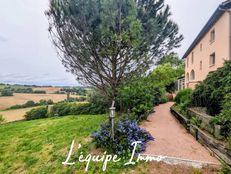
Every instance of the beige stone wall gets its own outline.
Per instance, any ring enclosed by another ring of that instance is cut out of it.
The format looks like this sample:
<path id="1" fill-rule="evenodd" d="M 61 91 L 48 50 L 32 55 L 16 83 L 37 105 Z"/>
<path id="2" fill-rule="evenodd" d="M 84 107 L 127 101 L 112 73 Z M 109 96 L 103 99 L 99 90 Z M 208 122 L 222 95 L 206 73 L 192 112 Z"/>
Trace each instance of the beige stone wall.
<path id="1" fill-rule="evenodd" d="M 194 48 L 192 52 L 185 59 L 185 87 L 189 87 L 193 89 L 194 89 L 196 84 L 199 82 L 204 80 L 209 72 L 215 70 L 219 67 L 223 66 L 224 60 L 228 60 L 229 58 L 229 13 L 225 12 L 223 15 L 215 24 L 210 30 Z M 210 55 L 212 54 L 215 53 L 216 57 L 216 61 L 214 65 L 210 65 Z M 210 32 L 215 29 L 215 39 L 212 43 L 210 40 Z M 193 69 L 195 73 L 195 79 L 193 80 L 190 79 L 190 74 Z M 192 63 L 192 56 L 193 54 L 194 59 Z M 189 79 L 188 81 L 187 77 L 189 73 Z M 202 62 L 202 66 L 200 65 L 201 63 L 199 62 Z M 199 67 L 201 66 L 202 68 Z"/>

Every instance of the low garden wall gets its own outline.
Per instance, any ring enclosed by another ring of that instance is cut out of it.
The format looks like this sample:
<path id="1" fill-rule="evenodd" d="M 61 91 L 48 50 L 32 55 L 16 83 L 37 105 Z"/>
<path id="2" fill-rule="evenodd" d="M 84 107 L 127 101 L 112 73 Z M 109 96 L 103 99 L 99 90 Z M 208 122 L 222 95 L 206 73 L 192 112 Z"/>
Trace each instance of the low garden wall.
<path id="1" fill-rule="evenodd" d="M 197 117 L 201 122 L 200 128 L 201 126 L 201 128 L 206 130 L 207 131 L 212 134 L 214 134 L 214 129 L 211 125 L 210 122 L 213 117 L 205 113 L 205 111 L 198 111 L 201 110 L 205 110 L 202 108 L 188 108 L 187 111 L 188 115 L 192 117 Z"/>
<path id="2" fill-rule="evenodd" d="M 181 114 L 174 110 L 172 106 L 170 109 L 171 112 L 183 126 L 189 131 L 190 124 L 190 120 L 185 117 Z"/>
<path id="3" fill-rule="evenodd" d="M 231 152 L 225 145 L 225 144 L 220 141 L 217 140 L 207 133 L 201 129 L 194 125 L 190 123 L 190 120 L 186 118 L 186 117 L 174 110 L 174 107 L 171 107 L 171 112 L 174 116 L 189 132 L 189 133 L 193 135 L 197 141 L 204 145 L 209 149 L 219 158 L 227 164 L 231 166 Z M 202 121 L 204 125 L 209 124 L 209 122 L 210 118 L 206 116 L 199 114 L 197 116 L 204 121 Z M 190 109 L 191 113 L 192 111 L 193 116 L 195 116 L 195 112 Z"/>

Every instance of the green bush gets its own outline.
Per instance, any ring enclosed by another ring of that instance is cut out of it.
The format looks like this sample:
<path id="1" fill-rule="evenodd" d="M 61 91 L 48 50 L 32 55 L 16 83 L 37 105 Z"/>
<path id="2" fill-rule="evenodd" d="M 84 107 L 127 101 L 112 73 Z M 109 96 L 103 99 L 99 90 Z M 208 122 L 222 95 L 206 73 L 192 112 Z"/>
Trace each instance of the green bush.
<path id="1" fill-rule="evenodd" d="M 131 82 L 125 85 L 119 89 L 119 102 L 117 102 L 122 104 L 121 109 L 122 107 L 122 111 L 126 112 L 128 110 L 134 115 L 134 119 L 138 121 L 140 121 L 146 119 L 147 115 L 146 113 L 151 110 L 152 110 L 154 106 L 160 104 L 162 99 L 163 102 L 163 96 L 165 93 L 165 91 L 163 87 L 158 87 L 154 85 L 150 79 L 146 78 L 142 78 L 144 79 L 139 79 Z"/>
<path id="2" fill-rule="evenodd" d="M 225 137 L 229 137 L 227 136 L 231 135 L 231 93 L 226 96 L 225 96 L 222 106 L 222 110 L 220 114 L 213 118 L 211 122 L 213 126 L 214 125 L 216 124 L 221 125 L 221 135 Z"/>
<path id="3" fill-rule="evenodd" d="M 100 108 L 91 103 L 77 103 L 63 102 L 59 102 L 61 103 L 54 104 L 51 109 L 50 115 L 53 116 L 60 116 L 73 115 L 90 114 L 94 115 L 99 114 L 104 114 L 106 109 L 107 108 Z"/>
<path id="4" fill-rule="evenodd" d="M 6 89 L 1 90 L 1 96 L 13 96 L 13 91 L 9 89 L 4 88 Z"/>
<path id="5" fill-rule="evenodd" d="M 200 127 L 202 122 L 198 117 L 192 117 L 190 120 L 190 122 L 194 125 L 198 127 Z"/>
<path id="6" fill-rule="evenodd" d="M 168 102 L 168 100 L 167 96 L 163 95 L 162 96 L 160 102 L 162 104 Z"/>
<path id="7" fill-rule="evenodd" d="M 18 87 L 20 88 L 13 88 L 13 91 L 16 93 L 33 93 L 33 92 L 32 88 Z"/>
<path id="8" fill-rule="evenodd" d="M 189 106 L 191 101 L 192 89 L 188 88 L 186 89 L 182 89 L 184 90 L 179 91 L 174 99 L 174 100 L 182 109 L 183 110 L 184 110 Z"/>
<path id="9" fill-rule="evenodd" d="M 222 108 L 222 103 L 226 95 L 231 93 L 231 61 L 226 61 L 223 67 L 217 69 L 216 71 L 209 73 L 206 79 L 198 85 L 196 87 L 192 95 L 192 102 L 193 106 L 206 107 L 208 112 L 210 115 L 214 116 L 220 113 Z"/>
<path id="10" fill-rule="evenodd" d="M 71 111 L 71 106 L 76 104 L 65 102 L 59 102 L 61 103 L 57 103 L 52 106 L 50 113 L 51 116 L 61 116 L 70 115 Z"/>
<path id="11" fill-rule="evenodd" d="M 18 105 L 14 105 L 7 109 L 7 110 L 14 109 L 26 108 L 31 107 L 45 105 L 49 105 L 53 104 L 53 101 L 49 99 L 50 100 L 41 100 L 37 103 L 33 101 L 30 100 L 25 103 L 26 104 Z"/>
<path id="12" fill-rule="evenodd" d="M 33 93 L 38 94 L 46 94 L 46 91 L 42 90 L 36 90 L 34 91 L 33 92 Z"/>
<path id="13" fill-rule="evenodd" d="M 30 100 L 28 101 L 22 106 L 26 108 L 27 107 L 31 107 L 36 106 L 36 103 L 34 101 Z"/>
<path id="14" fill-rule="evenodd" d="M 218 172 L 218 174 L 230 174 L 231 173 L 231 169 L 228 165 L 223 163 L 221 168 Z"/>
<path id="15" fill-rule="evenodd" d="M 177 104 L 181 104 L 186 102 L 191 98 L 192 90 L 193 89 L 187 88 L 185 89 L 184 89 L 178 92 L 174 100 Z"/>
<path id="16" fill-rule="evenodd" d="M 53 100 L 50 99 L 48 100 L 41 99 L 38 104 L 39 105 L 49 105 L 54 104 Z"/>
<path id="17" fill-rule="evenodd" d="M 96 90 L 92 90 L 91 92 L 90 90 L 87 96 L 87 100 L 90 104 L 91 102 L 92 107 L 96 110 L 98 110 L 97 112 L 103 113 L 107 112 L 107 111 L 110 106 L 112 101 L 110 101 L 98 91 Z"/>
<path id="18" fill-rule="evenodd" d="M 64 101 L 69 102 L 82 102 L 86 101 L 86 97 L 85 96 L 82 96 L 78 97 L 75 98 L 71 97 L 67 100 L 66 98 Z"/>
<path id="19" fill-rule="evenodd" d="M 48 111 L 47 107 L 41 107 L 33 109 L 25 114 L 26 121 L 27 120 L 32 120 L 36 119 L 47 118 L 48 116 Z"/>

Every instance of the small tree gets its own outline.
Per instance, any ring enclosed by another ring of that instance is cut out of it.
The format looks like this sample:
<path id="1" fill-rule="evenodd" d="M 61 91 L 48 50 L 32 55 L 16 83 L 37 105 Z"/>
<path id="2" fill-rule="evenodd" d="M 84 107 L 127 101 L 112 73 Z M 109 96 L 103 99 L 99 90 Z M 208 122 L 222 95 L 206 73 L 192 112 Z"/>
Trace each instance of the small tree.
<path id="1" fill-rule="evenodd" d="M 50 9 L 46 12 L 50 24 L 49 31 L 54 44 L 58 48 L 63 65 L 72 73 L 77 76 L 79 81 L 97 88 L 107 96 L 111 96 L 115 98 L 117 94 L 117 88 L 125 81 L 133 76 L 142 76 L 153 64 L 153 60 L 162 56 L 174 48 L 178 47 L 183 37 L 178 34 L 178 27 L 173 21 L 169 19 L 170 14 L 169 7 L 164 5 L 164 0 L 73 0 L 50 0 Z"/>

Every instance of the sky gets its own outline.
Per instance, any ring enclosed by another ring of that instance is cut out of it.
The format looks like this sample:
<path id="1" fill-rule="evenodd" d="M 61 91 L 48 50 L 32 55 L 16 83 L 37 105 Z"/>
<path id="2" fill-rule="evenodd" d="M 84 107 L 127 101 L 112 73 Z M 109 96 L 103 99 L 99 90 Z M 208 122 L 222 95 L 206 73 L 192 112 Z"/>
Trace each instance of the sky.
<path id="1" fill-rule="evenodd" d="M 10 83 L 44 85 L 64 86 L 68 85 L 73 86 L 80 85 L 74 76 L 66 71 L 57 55 L 56 51 L 49 38 L 47 17 L 43 14 L 48 8 L 48 0 L 0 0 L 0 8 L 1 6 L 0 15 L 0 83 Z M 215 10 L 222 0 L 165 0 L 166 3 L 170 5 L 172 14 L 171 18 L 179 25 L 180 32 L 185 37 L 181 44 L 181 47 L 175 50 L 180 56 L 182 56 Z"/>

